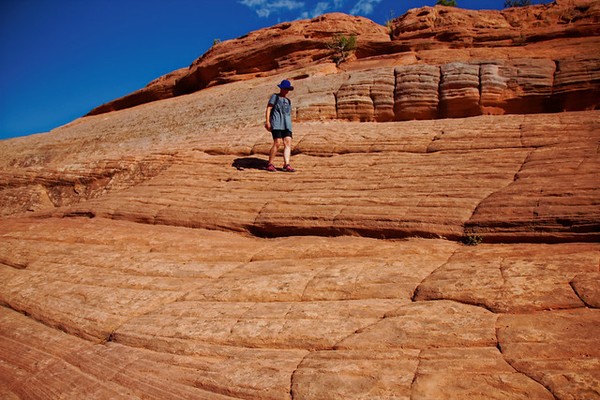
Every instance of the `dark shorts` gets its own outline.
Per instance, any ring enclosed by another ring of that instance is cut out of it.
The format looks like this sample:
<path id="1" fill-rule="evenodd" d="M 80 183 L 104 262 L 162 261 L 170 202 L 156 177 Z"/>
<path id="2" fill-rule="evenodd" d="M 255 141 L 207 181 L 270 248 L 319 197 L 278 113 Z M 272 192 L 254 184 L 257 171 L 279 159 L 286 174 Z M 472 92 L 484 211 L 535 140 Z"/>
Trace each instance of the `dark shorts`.
<path id="1" fill-rule="evenodd" d="M 286 137 L 292 137 L 292 133 L 291 131 L 286 129 L 284 130 L 278 130 L 274 129 L 271 131 L 273 139 L 282 139 Z"/>

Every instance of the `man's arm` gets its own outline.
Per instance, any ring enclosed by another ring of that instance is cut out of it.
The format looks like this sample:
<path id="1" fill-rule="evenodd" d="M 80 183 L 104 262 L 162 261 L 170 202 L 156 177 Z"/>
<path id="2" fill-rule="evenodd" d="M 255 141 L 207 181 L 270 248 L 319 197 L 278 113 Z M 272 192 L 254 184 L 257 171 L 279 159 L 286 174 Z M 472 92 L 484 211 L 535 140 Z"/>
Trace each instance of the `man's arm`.
<path id="1" fill-rule="evenodd" d="M 273 105 L 272 104 L 268 104 L 266 108 L 265 115 L 266 122 L 265 123 L 265 128 L 269 131 L 271 131 L 272 130 L 270 122 L 270 118 L 273 107 Z"/>

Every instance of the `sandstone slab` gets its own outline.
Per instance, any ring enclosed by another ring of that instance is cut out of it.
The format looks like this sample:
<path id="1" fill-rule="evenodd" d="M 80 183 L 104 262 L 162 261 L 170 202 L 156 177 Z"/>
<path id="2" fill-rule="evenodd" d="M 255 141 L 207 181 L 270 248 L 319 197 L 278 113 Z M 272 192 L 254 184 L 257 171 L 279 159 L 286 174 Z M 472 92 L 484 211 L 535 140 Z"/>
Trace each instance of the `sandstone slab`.
<path id="1" fill-rule="evenodd" d="M 463 254 L 481 269 L 489 258 L 485 247 L 469 248 L 442 240 L 385 241 L 351 237 L 325 238 L 311 237 L 264 239 L 178 227 L 154 226 L 96 218 L 4 219 L 1 233 L 4 258 L 2 270 L 3 340 L 10 354 L 27 352 L 31 364 L 27 366 L 23 357 L 3 356 L 3 393 L 34 397 L 34 386 L 46 393 L 60 391 L 69 397 L 184 396 L 198 398 L 282 398 L 291 392 L 300 399 L 341 395 L 357 399 L 365 396 L 429 398 L 442 391 L 451 397 L 474 396 L 479 393 L 513 396 L 549 397 L 545 381 L 529 370 L 508 366 L 527 359 L 512 345 L 514 333 L 507 327 L 497 339 L 495 330 L 506 321 L 482 307 L 458 303 L 450 293 L 433 302 L 412 295 L 415 290 Z M 586 245 L 534 246 L 504 245 L 504 250 L 513 257 L 521 251 L 542 265 L 584 265 Z M 586 379 L 590 372 L 585 360 L 560 367 L 576 379 Z M 541 283 L 528 289 L 543 297 L 547 286 L 542 279 L 548 270 L 525 269 Z M 544 328 L 544 319 L 529 324 L 535 333 Z M 491 299 L 503 292 L 490 286 Z M 547 315 L 565 319 L 560 310 Z M 500 245 L 488 245 L 489 252 L 496 252 Z M 583 341 L 580 348 L 585 349 L 594 344 Z M 571 321 L 583 321 L 575 312 Z M 113 365 L 127 365 L 126 369 L 115 369 Z M 500 340 L 502 354 L 495 347 Z"/>
<path id="2" fill-rule="evenodd" d="M 599 276 L 599 272 L 592 272 L 590 273 L 586 273 L 580 274 L 574 277 L 570 284 L 585 304 L 595 308 L 599 308 L 600 300 L 600 292 L 597 284 Z"/>
<path id="3" fill-rule="evenodd" d="M 420 362 L 415 376 L 413 396 L 417 398 L 480 399 L 550 399 L 554 397 L 541 384 L 515 370 L 511 365 L 507 363 L 498 349 L 494 347 L 484 347 L 480 348 L 462 348 L 432 349 L 422 351 L 419 358 Z M 473 372 L 485 370 L 484 374 Z"/>
<path id="4" fill-rule="evenodd" d="M 304 399 L 337 399 L 341 398 L 358 399 L 368 397 L 386 399 L 409 399 L 412 393 L 411 386 L 419 360 L 419 352 L 414 350 L 398 350 L 381 352 L 372 350 L 366 351 L 320 351 L 309 354 L 301 363 L 293 377 L 291 394 L 293 398 Z M 370 371 L 364 375 L 359 371 Z"/>
<path id="5" fill-rule="evenodd" d="M 447 263 L 427 277 L 417 289 L 415 300 L 452 299 L 465 303 L 483 306 L 496 312 L 532 312 L 532 311 L 583 307 L 584 303 L 571 286 L 571 281 L 580 275 L 582 282 L 582 291 L 584 291 L 584 277 L 597 271 L 600 260 L 599 255 L 600 247 L 592 244 L 553 245 L 545 257 L 539 256 L 533 257 L 532 253 L 540 249 L 539 245 L 516 245 L 505 248 L 501 245 L 490 246 L 480 245 L 476 251 L 468 247 L 455 252 Z"/>
<path id="6" fill-rule="evenodd" d="M 550 313 L 541 312 L 530 315 L 504 315 L 498 321 L 498 334 L 500 346 L 506 358 L 516 370 L 526 373 L 545 386 L 558 398 L 595 398 L 600 396 L 600 376 L 598 372 L 600 363 L 599 340 L 597 335 L 599 314 L 598 309 L 578 309 Z"/>
<path id="7" fill-rule="evenodd" d="M 484 309 L 446 301 L 417 303 L 399 307 L 395 310 L 388 312 L 383 320 L 361 330 L 337 345 L 339 349 L 392 348 L 409 348 L 424 349 L 444 347 L 485 347 L 494 346 L 496 339 L 494 328 L 497 316 Z"/>
<path id="8" fill-rule="evenodd" d="M 336 95 L 337 114 L 337 118 L 365 122 L 377 121 L 378 122 L 385 122 L 394 120 L 394 94 L 395 78 L 392 71 L 388 69 L 362 71 L 351 74 L 347 82 L 342 85 Z"/>

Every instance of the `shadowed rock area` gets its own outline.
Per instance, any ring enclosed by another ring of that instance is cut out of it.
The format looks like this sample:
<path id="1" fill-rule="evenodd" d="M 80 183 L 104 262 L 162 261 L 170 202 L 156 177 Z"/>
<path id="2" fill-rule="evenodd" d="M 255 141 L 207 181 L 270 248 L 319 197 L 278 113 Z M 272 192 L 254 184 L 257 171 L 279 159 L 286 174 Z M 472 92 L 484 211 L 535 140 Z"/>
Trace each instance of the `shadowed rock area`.
<path id="1" fill-rule="evenodd" d="M 219 84 L 199 80 L 211 71 L 204 63 L 242 62 L 244 51 L 232 58 L 224 42 L 189 69 L 200 89 L 80 119 L 46 134 L 0 141 L 0 399 L 72 399 L 600 399 L 600 156 L 600 111 L 596 110 L 598 87 L 598 2 L 560 2 L 550 5 L 498 12 L 478 12 L 440 7 L 413 10 L 395 21 L 391 33 L 364 19 L 338 15 L 273 27 L 236 40 L 236 46 L 248 39 L 259 47 L 261 35 L 281 31 L 274 44 L 285 60 L 303 60 L 296 52 L 310 44 L 325 55 L 281 67 L 218 78 Z M 291 96 L 295 112 L 293 162 L 296 174 L 264 171 L 272 137 L 262 126 L 266 101 L 281 79 L 292 78 L 296 89 Z M 339 70 L 326 57 L 324 39 L 344 21 L 367 27 L 370 42 Z M 512 31 L 523 32 L 523 42 L 503 53 Z M 468 59 L 442 59 L 442 49 L 469 53 Z M 453 27 L 478 19 L 477 27 L 454 32 Z M 416 54 L 435 63 L 403 62 Z M 502 62 L 486 59 L 488 52 L 506 56 Z M 549 62 L 559 53 L 570 63 Z"/>

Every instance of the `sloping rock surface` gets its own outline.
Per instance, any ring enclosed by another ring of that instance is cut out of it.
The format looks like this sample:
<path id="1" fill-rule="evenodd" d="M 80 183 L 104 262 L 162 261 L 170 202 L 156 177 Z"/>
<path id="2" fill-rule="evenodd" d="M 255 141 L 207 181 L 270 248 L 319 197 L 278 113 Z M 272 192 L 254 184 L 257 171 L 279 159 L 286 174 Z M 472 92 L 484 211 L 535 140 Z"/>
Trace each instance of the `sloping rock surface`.
<path id="1" fill-rule="evenodd" d="M 356 60 L 355 68 L 340 73 L 329 62 L 290 70 L 282 74 L 214 85 L 193 93 L 81 119 L 48 133 L 0 142 L 0 399 L 73 399 L 600 399 L 600 186 L 597 175 L 600 165 L 600 110 L 540 113 L 542 106 L 559 99 L 556 88 L 577 87 L 573 100 L 594 85 L 568 86 L 579 73 L 551 61 L 518 57 L 496 62 L 441 60 L 437 66 L 404 64 L 384 58 Z M 272 137 L 262 126 L 266 101 L 279 80 L 295 75 L 293 173 L 264 171 Z M 572 18 L 584 21 L 595 3 Z M 440 109 L 462 118 L 438 118 Z M 560 85 L 548 72 L 564 74 Z M 433 48 L 426 55 L 432 59 L 441 55 Z M 400 116 L 420 114 L 416 122 Z M 531 92 L 519 97 L 520 85 Z"/>
<path id="2" fill-rule="evenodd" d="M 290 398 L 361 398 L 375 396 L 386 398 L 597 398 L 599 312 L 585 305 L 568 286 L 574 276 L 597 273 L 599 247 L 595 244 L 521 245 L 482 245 L 474 249 L 448 241 L 419 239 L 397 242 L 352 237 L 328 238 L 304 237 L 265 239 L 181 227 L 153 226 L 99 218 L 7 220 L 2 223 L 2 244 L 25 265 L 19 268 L 2 264 L 2 374 L 1 388 L 3 395 L 30 398 L 49 396 L 115 398 Z M 475 293 L 494 304 L 484 308 L 478 299 L 461 297 L 452 291 L 455 283 L 474 285 L 463 294 Z M 453 271 L 450 282 L 437 277 L 444 271 Z M 502 267 L 510 277 L 502 284 Z M 494 263 L 499 282 L 494 280 Z"/>

